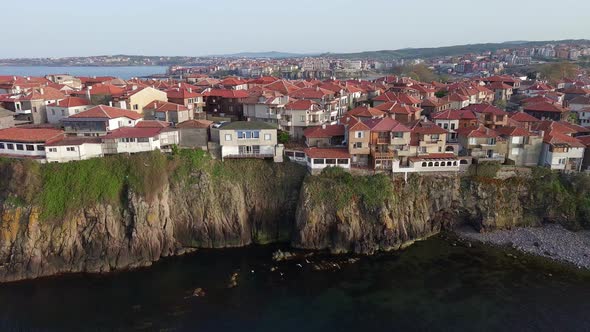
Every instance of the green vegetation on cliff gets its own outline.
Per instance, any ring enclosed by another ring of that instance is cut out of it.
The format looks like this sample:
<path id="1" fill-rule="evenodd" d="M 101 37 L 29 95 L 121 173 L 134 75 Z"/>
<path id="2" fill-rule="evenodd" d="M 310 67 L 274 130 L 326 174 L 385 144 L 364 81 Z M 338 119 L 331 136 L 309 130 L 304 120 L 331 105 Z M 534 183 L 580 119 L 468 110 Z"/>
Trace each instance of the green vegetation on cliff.
<path id="1" fill-rule="evenodd" d="M 308 178 L 307 183 L 309 190 L 314 193 L 314 203 L 319 204 L 330 201 L 334 201 L 337 209 L 341 209 L 355 201 L 362 203 L 365 208 L 370 209 L 375 209 L 385 202 L 386 199 L 391 197 L 393 193 L 393 186 L 391 178 L 384 174 L 377 174 L 369 176 L 354 176 L 338 167 L 331 167 L 323 170 L 319 176 L 313 176 Z"/>
<path id="2" fill-rule="evenodd" d="M 150 200 L 156 197 L 167 183 L 178 186 L 189 185 L 197 181 L 199 174 L 206 173 L 216 180 L 247 186 L 253 190 L 266 190 L 269 194 L 280 195 L 300 185 L 305 173 L 305 168 L 291 163 L 279 164 L 258 160 L 246 160 L 221 162 L 212 159 L 208 153 L 200 150 L 176 150 L 171 154 L 167 155 L 157 151 L 131 155 L 119 155 L 61 164 L 49 164 L 41 165 L 31 160 L 0 160 L 0 172 L 5 175 L 0 181 L 0 198 L 13 205 L 36 205 L 40 207 L 42 220 L 59 220 L 64 218 L 68 213 L 100 203 L 106 203 L 116 206 L 125 204 L 130 192 Z"/>

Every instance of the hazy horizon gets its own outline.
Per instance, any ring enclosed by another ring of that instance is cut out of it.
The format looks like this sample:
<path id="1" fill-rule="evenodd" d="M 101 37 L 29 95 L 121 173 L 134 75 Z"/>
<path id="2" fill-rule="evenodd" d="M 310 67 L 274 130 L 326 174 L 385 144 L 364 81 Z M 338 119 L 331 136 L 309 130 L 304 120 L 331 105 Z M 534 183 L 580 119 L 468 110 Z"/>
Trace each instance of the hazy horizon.
<path id="1" fill-rule="evenodd" d="M 10 2 L 3 4 L 5 13 L 13 13 L 2 18 L 6 26 L 19 28 L 17 33 L 3 35 L 0 39 L 6 47 L 0 53 L 0 58 L 30 58 L 114 55 L 118 54 L 156 56 L 198 56 L 271 51 L 306 54 L 355 52 L 502 42 L 520 40 L 534 41 L 590 38 L 590 22 L 586 14 L 590 9 L 590 2 L 562 0 L 557 7 L 554 1 L 542 0 L 532 3 L 501 0 L 486 4 L 485 10 L 479 10 L 468 0 L 456 0 L 451 3 L 429 0 L 417 2 L 379 0 L 324 2 L 300 0 L 294 8 L 269 0 L 255 0 L 247 2 L 232 0 L 196 3 L 185 0 L 173 0 L 162 2 L 133 0 L 125 1 L 103 0 L 100 5 L 89 8 L 78 1 L 65 0 L 49 2 L 33 0 L 26 2 Z"/>

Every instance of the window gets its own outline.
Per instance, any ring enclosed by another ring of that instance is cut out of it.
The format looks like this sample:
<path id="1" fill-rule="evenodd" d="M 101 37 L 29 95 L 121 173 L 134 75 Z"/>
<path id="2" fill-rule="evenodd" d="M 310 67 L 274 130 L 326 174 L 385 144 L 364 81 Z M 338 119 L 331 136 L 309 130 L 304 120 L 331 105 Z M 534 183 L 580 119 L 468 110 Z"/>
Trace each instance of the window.
<path id="1" fill-rule="evenodd" d="M 358 132 L 355 132 L 355 137 L 358 138 L 363 138 L 364 136 L 364 132 L 360 131 L 356 131 Z"/>
<path id="2" fill-rule="evenodd" d="M 519 155 L 520 153 L 520 149 L 518 148 L 512 148 L 511 150 L 511 154 L 514 155 Z"/>
<path id="3" fill-rule="evenodd" d="M 225 141 L 232 141 L 232 135 L 230 134 L 225 134 Z"/>
<path id="4" fill-rule="evenodd" d="M 252 138 L 254 138 L 258 139 L 260 137 L 259 134 L 261 134 L 257 131 L 253 131 L 255 132 L 252 132 Z"/>
<path id="5" fill-rule="evenodd" d="M 512 144 L 522 144 L 523 142 L 523 137 L 521 136 L 514 136 L 516 137 L 512 137 L 511 142 L 512 140 Z"/>
<path id="6" fill-rule="evenodd" d="M 439 136 L 440 138 L 439 134 L 433 134 L 432 136 L 431 134 L 431 138 L 434 142 L 435 141 L 439 140 Z"/>
<path id="7" fill-rule="evenodd" d="M 35 150 L 35 146 L 33 145 L 26 145 L 26 150 L 29 151 L 33 151 Z"/>
<path id="8" fill-rule="evenodd" d="M 564 158 L 559 158 L 558 160 L 558 164 L 563 165 L 565 165 L 566 161 L 566 159 Z"/>
<path id="9" fill-rule="evenodd" d="M 443 126 L 443 127 L 446 131 L 448 129 L 448 125 L 446 122 Z"/>
<path id="10" fill-rule="evenodd" d="M 61 110 L 61 115 L 64 116 L 65 116 L 65 110 Z"/>
<path id="11" fill-rule="evenodd" d="M 349 159 L 338 159 L 337 161 L 339 165 L 348 165 L 349 163 Z"/>
<path id="12" fill-rule="evenodd" d="M 17 144 L 16 147 L 17 150 L 24 151 L 24 145 L 22 144 Z"/>
<path id="13" fill-rule="evenodd" d="M 393 138 L 403 138 L 403 132 L 393 132 L 392 134 Z"/>
<path id="14" fill-rule="evenodd" d="M 139 109 L 138 104 L 134 104 L 133 106 L 133 110 L 138 110 Z"/>
<path id="15" fill-rule="evenodd" d="M 51 111 L 52 115 L 55 115 L 56 114 L 55 109 L 52 109 Z"/>
<path id="16" fill-rule="evenodd" d="M 319 164 L 323 165 L 324 163 L 324 159 L 313 159 L 313 164 Z"/>
<path id="17" fill-rule="evenodd" d="M 455 129 L 455 123 L 451 123 L 450 127 L 452 131 L 453 130 Z"/>
<path id="18" fill-rule="evenodd" d="M 74 147 L 66 147 L 66 151 L 71 152 L 75 152 L 76 150 L 76 148 Z"/>
<path id="19" fill-rule="evenodd" d="M 0 149 L 5 149 L 5 147 L 4 143 L 0 143 Z"/>
<path id="20" fill-rule="evenodd" d="M 149 138 L 147 137 L 143 137 L 145 138 L 139 138 L 138 137 L 137 142 L 141 143 L 145 143 L 149 142 Z"/>
<path id="21" fill-rule="evenodd" d="M 469 145 L 473 145 L 477 144 L 477 142 L 476 138 L 469 138 Z"/>
<path id="22" fill-rule="evenodd" d="M 326 164 L 331 165 L 337 164 L 336 163 L 336 159 L 327 159 L 325 160 Z"/>
<path id="23" fill-rule="evenodd" d="M 264 140 L 266 141 L 270 141 L 271 139 L 271 134 L 264 134 Z"/>
<path id="24" fill-rule="evenodd" d="M 9 143 L 5 146 L 7 146 L 7 149 L 12 150 L 14 150 L 14 145 L 15 144 Z"/>
<path id="25" fill-rule="evenodd" d="M 48 151 L 51 152 L 57 152 L 57 148 L 49 148 Z"/>
<path id="26" fill-rule="evenodd" d="M 307 121 L 306 120 L 306 116 L 305 115 L 301 115 L 300 117 L 300 121 L 303 122 Z"/>
<path id="27" fill-rule="evenodd" d="M 37 151 L 45 151 L 45 147 L 42 145 L 37 145 Z"/>
<path id="28" fill-rule="evenodd" d="M 34 113 L 37 113 L 37 107 L 34 107 L 32 108 Z"/>

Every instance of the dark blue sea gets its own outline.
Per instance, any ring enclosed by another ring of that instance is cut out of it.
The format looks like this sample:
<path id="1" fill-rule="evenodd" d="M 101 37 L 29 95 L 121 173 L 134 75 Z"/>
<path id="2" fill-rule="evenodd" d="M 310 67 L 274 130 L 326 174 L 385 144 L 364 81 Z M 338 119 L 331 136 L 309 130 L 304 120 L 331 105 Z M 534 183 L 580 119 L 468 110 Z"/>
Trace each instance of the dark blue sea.
<path id="1" fill-rule="evenodd" d="M 590 331 L 590 275 L 570 267 L 500 249 L 475 245 L 471 248 L 453 244 L 453 240 L 438 236 L 418 243 L 403 251 L 360 258 L 356 263 L 348 263 L 349 256 L 331 257 L 316 253 L 301 260 L 275 263 L 271 258 L 278 246 L 269 246 L 222 250 L 202 250 L 186 256 L 166 259 L 150 268 L 105 275 L 73 275 L 0 285 L 0 331 L 349 331 Z M 335 261 L 340 267 L 318 271 L 315 267 Z M 237 287 L 228 288 L 233 273 L 237 273 Z M 205 296 L 193 297 L 195 288 L 202 288 Z"/>

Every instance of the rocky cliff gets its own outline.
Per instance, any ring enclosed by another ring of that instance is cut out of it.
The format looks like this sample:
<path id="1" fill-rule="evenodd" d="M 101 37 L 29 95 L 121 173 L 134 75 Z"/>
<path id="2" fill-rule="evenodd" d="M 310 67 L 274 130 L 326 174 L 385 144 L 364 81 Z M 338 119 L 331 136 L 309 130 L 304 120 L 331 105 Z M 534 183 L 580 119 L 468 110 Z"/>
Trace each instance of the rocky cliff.
<path id="1" fill-rule="evenodd" d="M 75 272 L 104 272 L 149 265 L 162 257 L 179 254 L 198 248 L 238 247 L 254 243 L 289 242 L 295 247 L 310 249 L 327 249 L 333 252 L 371 253 L 375 251 L 397 249 L 466 220 L 482 231 L 535 223 L 542 219 L 542 198 L 532 192 L 530 181 L 467 178 L 454 175 L 411 177 L 408 182 L 386 176 L 355 177 L 339 171 L 306 178 L 304 167 L 289 163 L 276 164 L 259 161 L 240 161 L 220 163 L 190 154 L 172 157 L 154 154 L 146 156 L 121 157 L 58 165 L 38 165 L 24 162 L 0 161 L 0 216 L 0 282 Z M 555 213 L 558 218 L 569 218 L 567 214 Z"/>

